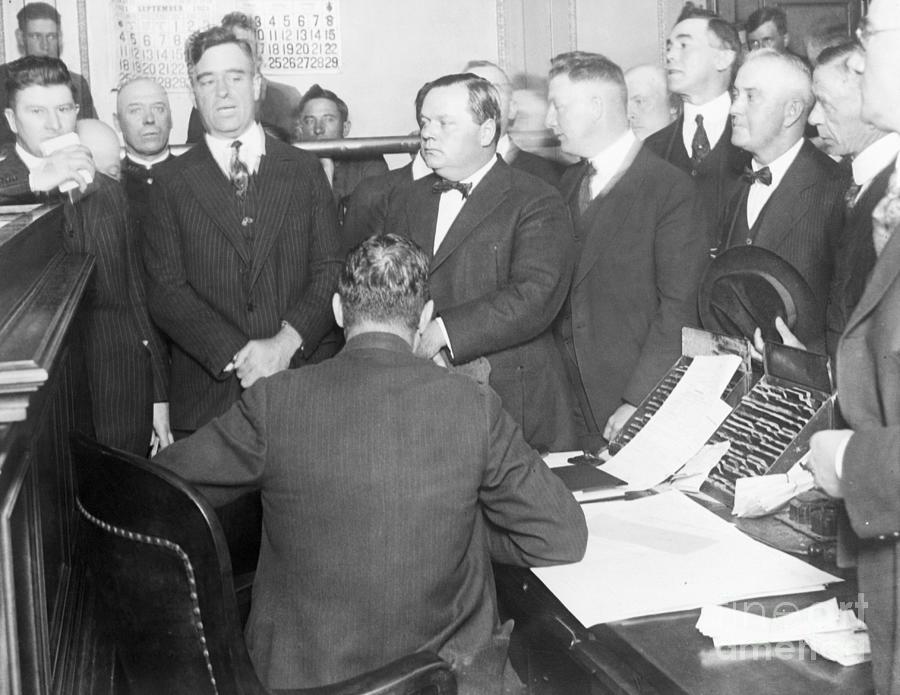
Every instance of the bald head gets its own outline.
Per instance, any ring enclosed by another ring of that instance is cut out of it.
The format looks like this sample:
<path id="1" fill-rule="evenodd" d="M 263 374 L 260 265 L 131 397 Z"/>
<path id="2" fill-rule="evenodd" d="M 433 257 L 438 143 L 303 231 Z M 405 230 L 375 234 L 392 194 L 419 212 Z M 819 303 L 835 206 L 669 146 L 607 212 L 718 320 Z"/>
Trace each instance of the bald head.
<path id="1" fill-rule="evenodd" d="M 501 120 L 501 135 L 505 134 L 516 117 L 518 109 L 513 96 L 513 90 L 511 82 L 506 72 L 494 63 L 484 60 L 477 60 L 468 62 L 463 71 L 470 73 L 489 81 L 497 90 L 500 98 Z"/>
<path id="2" fill-rule="evenodd" d="M 625 77 L 628 96 L 628 107 L 627 112 L 629 124 L 637 136 L 642 139 L 666 126 L 677 116 L 679 99 L 668 91 L 666 72 L 661 66 L 653 64 L 637 65 L 625 72 Z"/>
<path id="3" fill-rule="evenodd" d="M 129 154 L 149 159 L 153 159 L 163 153 L 167 148 L 172 125 L 171 111 L 168 96 L 163 87 L 151 78 L 138 77 L 127 82 L 118 89 L 115 120 L 119 129 L 122 133 L 126 150 Z"/>
<path id="4" fill-rule="evenodd" d="M 801 59 L 789 53 L 779 53 L 770 49 L 762 49 L 749 55 L 739 70 L 734 85 L 731 112 L 733 129 L 732 143 L 752 153 L 758 162 L 767 164 L 788 150 L 803 136 L 806 121 L 814 102 L 810 70 Z"/>
<path id="5" fill-rule="evenodd" d="M 120 146 L 117 134 L 111 127 L 96 119 L 82 119 L 76 122 L 76 131 L 82 144 L 91 151 L 97 170 L 119 181 L 121 171 Z"/>

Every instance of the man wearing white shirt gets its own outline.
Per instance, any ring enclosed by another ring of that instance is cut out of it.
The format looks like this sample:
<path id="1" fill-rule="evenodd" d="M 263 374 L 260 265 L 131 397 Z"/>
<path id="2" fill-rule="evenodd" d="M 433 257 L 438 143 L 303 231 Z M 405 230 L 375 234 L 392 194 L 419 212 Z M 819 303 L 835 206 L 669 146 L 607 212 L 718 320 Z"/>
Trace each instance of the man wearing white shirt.
<path id="1" fill-rule="evenodd" d="M 770 49 L 761 49 L 748 56 L 735 80 L 732 114 L 732 143 L 752 154 L 752 166 L 745 172 L 743 181 L 726 208 L 718 248 L 720 252 L 735 246 L 756 245 L 774 252 L 794 267 L 809 285 L 818 301 L 812 334 L 801 337 L 812 350 L 825 352 L 825 306 L 831 281 L 835 250 L 843 222 L 843 195 L 847 187 L 846 179 L 838 164 L 803 138 L 803 134 L 813 102 L 811 75 L 804 62 L 791 54 L 778 53 Z"/>
<path id="2" fill-rule="evenodd" d="M 680 96 L 683 101 L 683 114 L 672 123 L 644 139 L 647 147 L 662 158 L 688 173 L 694 178 L 710 224 L 710 246 L 714 245 L 716 224 L 725 206 L 736 188 L 748 159 L 746 153 L 732 144 L 729 111 L 731 105 L 730 88 L 741 53 L 740 39 L 731 25 L 710 11 L 691 8 L 682 12 L 666 43 L 666 71 L 669 91 Z"/>
<path id="3" fill-rule="evenodd" d="M 558 330 L 571 387 L 579 405 L 580 440 L 585 450 L 596 450 L 617 434 L 634 410 L 681 354 L 681 327 L 697 324 L 697 289 L 708 251 L 703 208 L 689 176 L 649 151 L 627 126 L 627 92 L 623 74 L 618 65 L 597 54 L 577 52 L 554 57 L 550 73 L 547 124 L 559 138 L 562 151 L 584 159 L 568 168 L 560 184 L 573 216 L 578 254 L 572 288 Z"/>
<path id="4" fill-rule="evenodd" d="M 571 221 L 557 190 L 539 179 L 506 164 L 496 153 L 501 115 L 497 91 L 488 81 L 470 74 L 447 75 L 423 86 L 416 99 L 423 159 L 435 173 L 392 191 L 382 229 L 410 237 L 431 255 L 431 289 L 438 317 L 424 329 L 417 352 L 428 359 L 440 354 L 455 365 L 463 365 L 484 357 L 490 365 L 490 385 L 499 393 L 504 407 L 522 427 L 525 438 L 536 449 L 567 450 L 575 447 L 573 415 L 563 365 L 550 330 L 568 291 L 573 262 Z"/>
<path id="5" fill-rule="evenodd" d="M 855 43 L 850 42 L 823 50 L 813 73 L 813 89 L 817 102 L 808 121 L 818 129 L 822 148 L 831 156 L 851 157 L 853 180 L 844 198 L 846 214 L 836 259 L 826 318 L 828 355 L 834 356 L 837 343 L 851 313 L 859 300 L 876 259 L 872 236 L 872 212 L 885 193 L 900 146 L 900 134 L 886 131 L 862 120 L 861 111 L 862 94 L 860 76 L 848 67 L 848 61 L 858 49 Z"/>
<path id="6" fill-rule="evenodd" d="M 250 44 L 219 26 L 193 35 L 187 47 L 193 98 L 207 129 L 204 140 L 185 154 L 161 166 L 157 182 L 152 187 L 148 218 L 144 228 L 144 258 L 149 277 L 147 298 L 154 319 L 172 341 L 171 420 L 176 438 L 187 434 L 224 412 L 254 381 L 291 366 L 305 365 L 332 324 L 329 305 L 340 266 L 335 214 L 330 189 L 316 157 L 267 137 L 255 117 L 260 81 Z"/>

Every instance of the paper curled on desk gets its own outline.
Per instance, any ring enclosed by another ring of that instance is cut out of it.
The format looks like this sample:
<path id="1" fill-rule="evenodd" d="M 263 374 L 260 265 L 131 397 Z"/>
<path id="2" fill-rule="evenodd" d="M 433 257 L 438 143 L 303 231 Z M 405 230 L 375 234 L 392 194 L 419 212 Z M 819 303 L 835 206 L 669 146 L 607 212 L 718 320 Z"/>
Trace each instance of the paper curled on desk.
<path id="1" fill-rule="evenodd" d="M 734 501 L 732 514 L 739 517 L 750 518 L 760 517 L 774 512 L 799 494 L 814 488 L 814 480 L 810 472 L 802 467 L 809 455 L 808 451 L 786 474 L 768 475 L 746 478 L 740 478 L 736 480 Z"/>

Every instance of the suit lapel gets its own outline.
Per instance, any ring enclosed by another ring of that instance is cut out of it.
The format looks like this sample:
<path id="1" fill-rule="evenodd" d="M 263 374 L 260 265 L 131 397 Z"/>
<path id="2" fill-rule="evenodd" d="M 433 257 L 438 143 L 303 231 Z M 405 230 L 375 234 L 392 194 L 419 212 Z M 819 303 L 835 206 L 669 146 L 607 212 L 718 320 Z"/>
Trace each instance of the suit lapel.
<path id="1" fill-rule="evenodd" d="M 437 250 L 431 265 L 432 272 L 446 260 L 463 241 L 504 199 L 510 186 L 508 166 L 499 158 L 472 192 L 460 211 Z M 431 228 L 432 244 L 434 236 L 434 224 Z"/>
<path id="2" fill-rule="evenodd" d="M 573 281 L 573 287 L 578 285 L 587 275 L 600 258 L 604 249 L 610 246 L 625 225 L 623 224 L 637 200 L 641 197 L 640 189 L 646 173 L 647 161 L 646 153 L 641 150 L 621 177 L 603 197 L 598 196 L 585 211 L 578 223 L 579 235 L 584 239 Z"/>
<path id="3" fill-rule="evenodd" d="M 294 187 L 309 184 L 303 181 L 297 181 L 292 172 L 288 161 L 277 154 L 269 154 L 272 150 L 273 141 L 267 138 L 267 154 L 261 158 L 259 171 L 256 176 L 256 186 L 257 204 L 253 246 L 250 285 L 255 283 L 266 260 L 284 227 L 284 218 L 289 207 L 290 196 Z"/>
<path id="4" fill-rule="evenodd" d="M 806 214 L 810 201 L 804 193 L 809 187 L 815 184 L 817 177 L 808 149 L 813 147 L 808 141 L 804 141 L 800 151 L 786 172 L 784 177 L 764 206 L 755 239 L 755 243 L 764 243 L 770 250 L 775 251 L 784 243 L 794 227 L 794 221 Z"/>
<path id="5" fill-rule="evenodd" d="M 861 298 L 851 315 L 844 332 L 846 334 L 864 319 L 876 306 L 900 273 L 900 233 L 895 232 L 891 237 L 876 262 Z"/>
<path id="6" fill-rule="evenodd" d="M 430 174 L 415 182 L 410 190 L 410 195 L 406 196 L 406 207 L 405 211 L 408 236 L 420 246 L 431 259 L 434 249 L 434 240 L 440 196 L 432 192 L 431 187 L 440 179 L 434 174 Z"/>
<path id="7" fill-rule="evenodd" d="M 194 147 L 199 148 L 198 157 L 184 172 L 184 177 L 198 203 L 229 241 L 245 263 L 249 263 L 251 259 L 244 239 L 240 232 L 240 220 L 238 208 L 231 184 L 216 163 L 203 139 Z"/>

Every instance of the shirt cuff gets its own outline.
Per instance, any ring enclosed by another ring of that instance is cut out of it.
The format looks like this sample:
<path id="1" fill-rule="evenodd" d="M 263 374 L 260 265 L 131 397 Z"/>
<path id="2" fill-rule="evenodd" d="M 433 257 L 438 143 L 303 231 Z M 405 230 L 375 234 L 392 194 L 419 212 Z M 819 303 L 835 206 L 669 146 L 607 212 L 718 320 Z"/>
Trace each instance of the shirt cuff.
<path id="1" fill-rule="evenodd" d="M 842 479 L 843 469 L 843 460 L 845 452 L 853 433 L 849 433 L 838 445 L 835 454 L 835 471 L 836 477 L 840 480 Z"/>
<path id="2" fill-rule="evenodd" d="M 438 317 L 435 319 L 441 330 L 444 337 L 445 343 L 451 357 L 451 359 L 455 359 L 452 346 L 446 329 L 442 318 Z"/>

